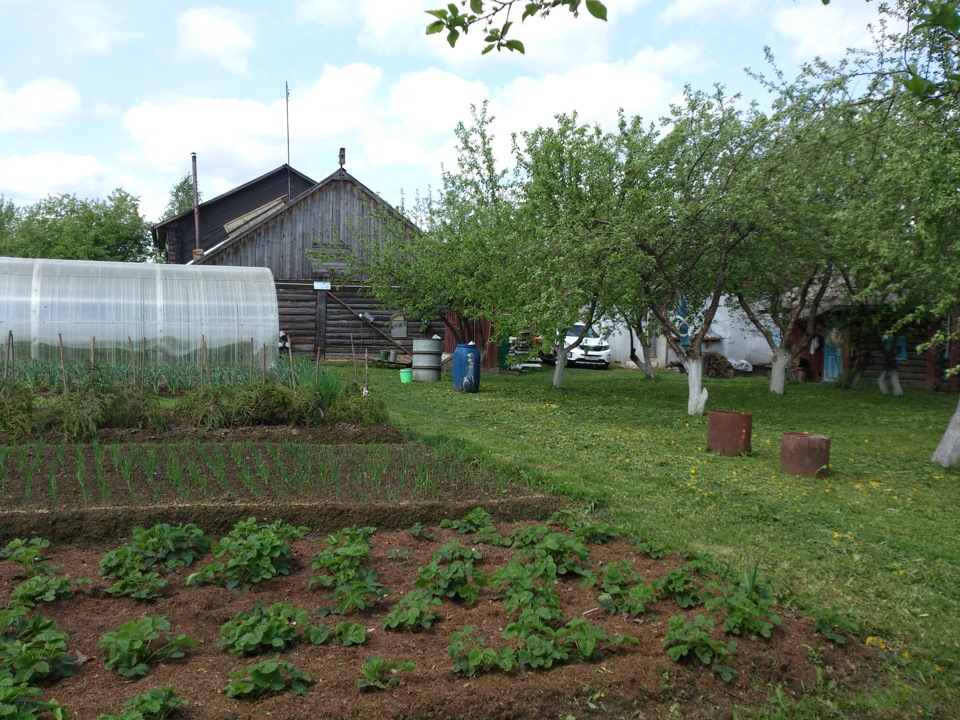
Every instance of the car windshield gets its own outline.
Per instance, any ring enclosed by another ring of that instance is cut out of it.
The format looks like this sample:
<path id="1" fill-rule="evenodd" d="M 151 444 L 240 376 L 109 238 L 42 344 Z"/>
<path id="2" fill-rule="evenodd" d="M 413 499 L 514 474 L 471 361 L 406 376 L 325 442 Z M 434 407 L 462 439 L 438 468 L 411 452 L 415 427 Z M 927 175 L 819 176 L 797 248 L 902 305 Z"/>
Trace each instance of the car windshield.
<path id="1" fill-rule="evenodd" d="M 584 326 L 581 322 L 573 326 L 568 330 L 567 335 L 569 337 L 579 337 L 583 330 Z M 598 338 L 599 336 L 592 327 L 587 332 L 585 336 L 587 338 Z"/>

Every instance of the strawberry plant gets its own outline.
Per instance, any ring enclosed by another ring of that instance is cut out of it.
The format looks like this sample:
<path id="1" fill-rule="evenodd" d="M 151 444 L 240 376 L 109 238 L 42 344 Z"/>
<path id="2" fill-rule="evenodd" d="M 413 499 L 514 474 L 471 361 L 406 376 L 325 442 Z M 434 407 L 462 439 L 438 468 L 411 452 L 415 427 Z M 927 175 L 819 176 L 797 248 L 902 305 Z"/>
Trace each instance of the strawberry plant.
<path id="1" fill-rule="evenodd" d="M 816 620 L 814 629 L 836 644 L 843 645 L 846 641 L 845 635 L 857 633 L 860 629 L 854 622 L 839 612 L 838 608 L 832 607 L 827 611 L 818 610 L 811 613 Z"/>
<path id="2" fill-rule="evenodd" d="M 538 560 L 549 558 L 555 563 L 558 575 L 565 575 L 571 573 L 587 576 L 591 574 L 588 563 L 589 557 L 589 552 L 583 541 L 576 537 L 564 535 L 548 529 L 548 531 L 536 537 L 525 536 L 514 540 L 513 547 L 519 547 L 520 556 L 528 561 Z"/>
<path id="3" fill-rule="evenodd" d="M 439 616 L 432 610 L 441 605 L 442 601 L 423 589 L 415 589 L 399 600 L 381 622 L 381 626 L 385 629 L 396 629 L 400 627 L 413 631 L 430 628 Z"/>
<path id="4" fill-rule="evenodd" d="M 366 628 L 360 624 L 349 622 L 339 622 L 334 628 L 334 634 L 337 642 L 343 646 L 362 645 L 366 640 Z"/>
<path id="5" fill-rule="evenodd" d="M 662 543 L 658 541 L 647 541 L 639 540 L 634 543 L 634 546 L 638 552 L 653 559 L 660 559 L 666 556 L 666 546 Z"/>
<path id="6" fill-rule="evenodd" d="M 231 654 L 242 656 L 272 652 L 277 653 L 294 644 L 300 638 L 297 626 L 306 627 L 310 624 L 305 610 L 294 608 L 290 602 L 278 602 L 265 609 L 262 603 L 258 603 L 249 611 L 242 611 L 221 627 L 221 638 L 217 643 L 217 647 L 226 647 Z"/>
<path id="7" fill-rule="evenodd" d="M 67 716 L 56 700 L 44 700 L 40 698 L 41 690 L 19 681 L 9 676 L 0 676 L 0 717 L 7 718 L 11 720 L 36 720 L 40 718 L 52 718 L 56 720 L 66 720 Z"/>
<path id="8" fill-rule="evenodd" d="M 516 653 L 517 665 L 521 667 L 538 668 L 550 668 L 554 663 L 559 664 L 569 660 L 569 651 L 558 641 L 556 630 L 544 622 L 534 610 L 523 610 L 516 621 L 507 624 L 503 634 L 504 639 L 518 639 L 519 647 Z"/>
<path id="9" fill-rule="evenodd" d="M 183 657 L 186 649 L 195 647 L 195 642 L 184 634 L 160 636 L 171 628 L 169 621 L 164 616 L 152 615 L 137 620 L 121 624 L 118 631 L 106 633 L 98 645 L 105 650 L 105 667 L 116 671 L 125 677 L 144 676 L 149 673 L 149 666 L 166 659 L 175 659 Z"/>
<path id="10" fill-rule="evenodd" d="M 289 662 L 270 659 L 256 664 L 246 669 L 230 673 L 231 680 L 223 689 L 227 697 L 245 699 L 256 699 L 269 694 L 275 694 L 287 691 L 300 696 L 306 695 L 308 686 L 314 682 L 309 674 L 296 668 Z"/>
<path id="11" fill-rule="evenodd" d="M 497 536 L 496 529 L 492 522 L 492 517 L 481 507 L 476 507 L 459 520 L 444 519 L 440 523 L 440 528 L 450 528 L 456 530 L 462 534 L 471 533 L 480 533 L 486 536 Z"/>
<path id="12" fill-rule="evenodd" d="M 48 573 L 46 562 L 51 557 L 44 552 L 50 547 L 50 541 L 45 539 L 35 537 L 28 540 L 17 538 L 9 542 L 0 553 L 0 560 L 10 560 L 21 565 L 29 576 Z"/>
<path id="13" fill-rule="evenodd" d="M 289 541 L 302 539 L 308 528 L 288 525 L 279 520 L 271 524 L 257 525 L 255 517 L 236 523 L 230 534 L 222 539 L 213 549 L 214 556 L 226 559 L 209 564 L 187 577 L 187 585 L 197 585 L 209 582 L 221 585 L 232 591 L 237 591 L 252 584 L 280 575 L 288 575 L 290 569 L 288 557 L 292 550 Z"/>
<path id="14" fill-rule="evenodd" d="M 107 593 L 114 596 L 126 596 L 136 599 L 145 600 L 159 598 L 162 594 L 162 588 L 166 586 L 166 582 L 157 572 L 144 572 L 140 570 L 133 570 L 125 575 L 112 585 L 106 589 Z"/>
<path id="15" fill-rule="evenodd" d="M 468 677 L 473 677 L 478 673 L 498 668 L 507 673 L 516 667 L 516 657 L 513 651 L 509 649 L 497 649 L 483 646 L 484 638 L 475 634 L 474 627 L 466 626 L 463 630 L 452 633 L 447 649 L 448 654 L 454 659 L 453 672 L 462 674 Z"/>
<path id="16" fill-rule="evenodd" d="M 774 603 L 772 594 L 757 567 L 755 566 L 740 577 L 737 583 L 721 587 L 713 585 L 722 594 L 707 601 L 706 606 L 708 610 L 725 612 L 723 628 L 725 632 L 740 635 L 769 638 L 773 627 L 780 624 L 781 618 L 770 610 Z"/>
<path id="17" fill-rule="evenodd" d="M 436 539 L 436 534 L 424 530 L 422 522 L 416 522 L 409 530 L 413 538 L 426 542 L 432 541 Z"/>
<path id="18" fill-rule="evenodd" d="M 638 643 L 638 639 L 632 636 L 608 635 L 605 630 L 591 625 L 581 617 L 570 621 L 556 632 L 555 636 L 558 643 L 566 648 L 575 649 L 575 656 L 580 661 L 587 661 L 600 657 L 605 649 L 611 646 L 615 646 L 627 643 Z"/>
<path id="19" fill-rule="evenodd" d="M 411 671 L 415 669 L 414 663 L 405 661 L 397 662 L 392 662 L 377 656 L 372 656 L 363 664 L 361 671 L 362 676 L 358 683 L 361 690 L 365 691 L 389 689 L 399 684 L 398 672 Z"/>
<path id="20" fill-rule="evenodd" d="M 663 579 L 655 583 L 654 587 L 657 591 L 673 598 L 682 609 L 692 607 L 702 603 L 701 595 L 695 586 L 695 582 L 692 576 L 682 569 L 673 569 Z"/>
<path id="21" fill-rule="evenodd" d="M 118 715 L 101 714 L 97 720 L 167 720 L 178 708 L 188 705 L 187 701 L 180 698 L 175 694 L 172 687 L 162 689 L 156 688 L 127 700 L 125 704 L 126 709 Z"/>
<path id="22" fill-rule="evenodd" d="M 472 548 L 463 547 L 458 540 L 452 540 L 444 545 L 432 555 L 432 560 L 439 563 L 449 563 L 458 560 L 471 563 L 482 559 L 482 553 Z"/>
<path id="23" fill-rule="evenodd" d="M 625 561 L 618 564 L 609 565 L 605 568 L 601 581 L 602 591 L 599 596 L 599 607 L 612 614 L 627 613 L 634 616 L 646 612 L 647 605 L 654 602 L 658 599 L 658 593 L 655 587 L 642 584 L 638 575 L 634 574 L 630 565 Z"/>
<path id="24" fill-rule="evenodd" d="M 554 585 L 557 576 L 556 565 L 550 557 L 531 562 L 525 562 L 515 555 L 504 567 L 494 573 L 491 585 L 500 589 L 498 595 L 504 600 L 507 613 L 512 615 L 525 610 L 532 610 L 544 621 L 554 620 L 563 616 L 559 594 Z"/>
<path id="25" fill-rule="evenodd" d="M 0 610 L 0 675 L 10 676 L 17 683 L 29 683 L 51 679 L 56 676 L 65 677 L 72 675 L 76 662 L 75 658 L 66 655 L 68 633 L 56 630 L 54 622 L 39 614 L 26 618 L 26 609 L 22 607 Z"/>
<path id="26" fill-rule="evenodd" d="M 22 583 L 13 590 L 13 597 L 16 602 L 28 608 L 36 607 L 40 602 L 51 602 L 59 598 L 68 598 L 73 596 L 75 586 L 90 583 L 88 579 L 72 581 L 67 576 L 35 575 Z"/>
<path id="27" fill-rule="evenodd" d="M 311 579 L 309 587 L 320 585 L 333 589 L 331 596 L 336 606 L 322 609 L 319 614 L 343 614 L 352 610 L 365 610 L 374 605 L 388 593 L 378 581 L 376 571 L 362 565 L 372 557 L 369 539 L 376 528 L 352 526 L 330 536 L 326 542 L 327 546 L 315 555 L 311 567 L 325 572 Z"/>
<path id="28" fill-rule="evenodd" d="M 674 661 L 680 661 L 686 658 L 692 653 L 705 665 L 715 672 L 725 682 L 731 681 L 735 675 L 735 669 L 726 663 L 736 650 L 736 640 L 726 644 L 712 638 L 713 622 L 709 617 L 697 614 L 692 621 L 688 621 L 682 616 L 671 617 L 668 622 L 668 631 L 663 640 L 669 655 Z"/>
<path id="29" fill-rule="evenodd" d="M 475 570 L 472 563 L 458 560 L 442 566 L 440 559 L 435 557 L 432 563 L 418 568 L 418 579 L 414 582 L 417 588 L 425 589 L 428 593 L 442 598 L 446 597 L 463 600 L 469 604 L 475 601 L 479 594 L 479 589 L 486 585 L 487 579 L 484 574 Z"/>

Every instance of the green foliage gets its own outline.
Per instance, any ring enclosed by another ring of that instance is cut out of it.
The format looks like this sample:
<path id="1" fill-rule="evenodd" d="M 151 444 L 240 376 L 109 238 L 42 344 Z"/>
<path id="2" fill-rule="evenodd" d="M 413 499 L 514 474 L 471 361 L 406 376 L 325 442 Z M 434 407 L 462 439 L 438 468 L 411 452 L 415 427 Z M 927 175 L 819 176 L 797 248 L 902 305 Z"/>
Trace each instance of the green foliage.
<path id="1" fill-rule="evenodd" d="M 436 539 L 436 535 L 425 530 L 421 522 L 417 522 L 409 530 L 411 534 L 415 539 L 427 542 L 432 541 Z"/>
<path id="2" fill-rule="evenodd" d="M 459 520 L 444 519 L 440 523 L 440 528 L 450 528 L 458 531 L 462 534 L 471 533 L 496 534 L 496 529 L 492 522 L 492 517 L 481 507 L 476 507 Z"/>
<path id="3" fill-rule="evenodd" d="M 363 644 L 366 640 L 366 627 L 357 623 L 343 621 L 334 626 L 334 634 L 337 642 L 345 647 L 350 646 Z"/>
<path id="4" fill-rule="evenodd" d="M 495 49 L 499 52 L 505 49 L 512 52 L 526 53 L 524 44 L 516 38 L 506 38 L 513 24 L 509 19 L 511 6 L 518 2 L 523 4 L 522 21 L 538 15 L 542 18 L 549 16 L 550 12 L 559 7 L 565 7 L 576 16 L 582 4 L 593 18 L 607 21 L 607 10 L 605 4 L 598 0 L 559 0 L 471 0 L 467 9 L 462 11 L 454 2 L 445 7 L 426 11 L 433 18 L 426 28 L 427 35 L 445 32 L 448 44 L 454 48 L 462 33 L 466 35 L 471 27 L 479 24 L 485 34 L 482 55 Z M 499 27 L 493 24 L 494 17 L 505 10 L 507 19 Z"/>
<path id="5" fill-rule="evenodd" d="M 66 655 L 68 633 L 56 630 L 54 622 L 45 618 L 39 613 L 27 619 L 23 606 L 0 611 L 0 672 L 10 676 L 17 683 L 29 683 L 70 676 L 74 671 L 75 659 Z"/>
<path id="6" fill-rule="evenodd" d="M 705 665 L 715 672 L 725 682 L 731 681 L 735 676 L 735 669 L 726 663 L 736 650 L 736 641 L 725 644 L 712 638 L 713 622 L 710 618 L 702 615 L 696 615 L 692 621 L 688 621 L 682 616 L 671 617 L 668 622 L 668 631 L 663 640 L 669 656 L 676 661 L 681 661 L 692 653 Z"/>
<path id="7" fill-rule="evenodd" d="M 168 584 L 157 572 L 146 572 L 136 569 L 125 572 L 113 585 L 105 589 L 107 593 L 113 596 L 124 596 L 142 600 L 149 600 L 158 598 L 162 596 L 162 589 Z"/>
<path id="8" fill-rule="evenodd" d="M 193 523 L 181 524 L 174 527 L 164 522 L 147 529 L 140 527 L 134 528 L 131 540 L 123 546 L 106 554 L 100 562 L 100 574 L 108 578 L 115 579 L 122 577 L 133 570 L 147 571 L 158 570 L 169 571 L 183 567 L 188 567 L 210 548 L 210 543 L 204 533 Z"/>
<path id="9" fill-rule="evenodd" d="M 187 585 L 197 585 L 209 582 L 221 585 L 232 591 L 237 591 L 252 584 L 280 575 L 288 575 L 290 569 L 288 557 L 291 551 L 289 541 L 302 539 L 308 528 L 288 525 L 279 520 L 271 524 L 257 525 L 255 516 L 236 524 L 230 534 L 213 547 L 213 553 L 217 558 L 226 557 L 226 562 L 215 562 L 204 566 L 187 578 Z"/>
<path id="10" fill-rule="evenodd" d="M 105 633 L 99 645 L 105 652 L 105 668 L 115 670 L 124 677 L 145 676 L 150 672 L 149 666 L 167 659 L 183 658 L 187 649 L 195 647 L 195 642 L 184 634 L 160 636 L 172 627 L 165 617 L 157 615 L 151 615 L 138 620 L 121 624 L 117 631 Z"/>
<path id="11" fill-rule="evenodd" d="M 508 673 L 517 666 L 515 653 L 509 649 L 496 649 L 483 646 L 484 638 L 475 634 L 475 629 L 471 626 L 467 626 L 462 630 L 453 633 L 447 648 L 447 652 L 454 661 L 452 671 L 473 678 L 476 674 L 498 668 Z"/>
<path id="12" fill-rule="evenodd" d="M 53 720 L 66 720 L 67 716 L 56 700 L 40 700 L 41 690 L 19 681 L 9 676 L 0 676 L 0 717 L 11 720 L 39 720 L 43 718 L 53 718 Z"/>
<path id="13" fill-rule="evenodd" d="M 320 610 L 321 615 L 332 613 L 341 614 L 354 610 L 365 610 L 374 605 L 388 593 L 377 580 L 377 574 L 375 570 L 366 567 L 362 564 L 370 559 L 372 547 L 368 538 L 375 532 L 375 528 L 351 526 L 327 538 L 327 547 L 315 555 L 311 568 L 326 572 L 311 579 L 309 586 L 321 585 L 333 589 L 331 594 L 336 606 Z"/>
<path id="14" fill-rule="evenodd" d="M 612 614 L 621 613 L 627 613 L 634 616 L 646 612 L 647 605 L 656 602 L 658 598 L 658 593 L 654 586 L 642 584 L 640 577 L 634 573 L 632 568 L 628 562 L 624 561 L 620 563 L 607 565 L 601 577 L 601 585 L 602 591 L 599 596 L 599 607 Z"/>
<path id="15" fill-rule="evenodd" d="M 294 424 L 298 417 L 294 395 L 291 389 L 274 384 L 257 381 L 249 381 L 244 383 L 220 387 L 202 386 L 190 391 L 182 400 L 179 408 L 185 419 L 197 428 L 213 429 L 246 426 Z"/>
<path id="16" fill-rule="evenodd" d="M 9 438 L 15 441 L 25 439 L 35 435 L 36 429 L 34 394 L 30 387 L 21 382 L 5 382 L 0 382 L 0 436 Z"/>
<path id="17" fill-rule="evenodd" d="M 703 600 L 700 592 L 696 587 L 694 578 L 682 569 L 673 569 L 663 579 L 656 582 L 654 586 L 657 592 L 673 598 L 681 608 L 688 608 L 701 604 Z"/>
<path id="18" fill-rule="evenodd" d="M 415 669 L 414 663 L 406 661 L 393 662 L 377 656 L 372 656 L 363 664 L 361 671 L 362 676 L 358 684 L 361 691 L 370 691 L 388 689 L 394 687 L 399 684 L 398 672 L 407 672 Z"/>
<path id="19" fill-rule="evenodd" d="M 591 573 L 589 566 L 589 551 L 583 541 L 579 537 L 558 533 L 542 526 L 531 526 L 529 533 L 521 531 L 519 536 L 512 538 L 511 547 L 519 548 L 518 553 L 528 561 L 550 558 L 555 564 L 557 574 L 561 576 L 572 573 L 588 577 Z"/>
<path id="20" fill-rule="evenodd" d="M 424 589 L 415 589 L 395 603 L 391 609 L 381 622 L 381 626 L 385 629 L 397 629 L 401 627 L 411 631 L 416 631 L 430 628 L 439 616 L 432 610 L 441 605 L 442 601 Z"/>
<path id="21" fill-rule="evenodd" d="M 169 219 L 193 209 L 194 205 L 194 199 L 193 178 L 191 174 L 184 174 L 170 189 L 168 203 L 160 220 L 161 221 Z M 197 195 L 198 202 L 202 201 L 202 195 L 198 188 Z"/>
<path id="22" fill-rule="evenodd" d="M 148 224 L 139 213 L 139 199 L 118 188 L 104 200 L 81 200 L 74 195 L 64 194 L 50 196 L 19 211 L 11 234 L 5 237 L 0 234 L 0 255 L 11 257 L 56 258 L 103 261 L 142 262 L 155 256 Z"/>
<path id="23" fill-rule="evenodd" d="M 67 576 L 35 575 L 16 587 L 13 592 L 13 597 L 16 602 L 28 608 L 36 607 L 40 602 L 51 602 L 60 598 L 68 598 L 73 596 L 75 585 L 89 583 L 89 579 L 73 581 Z"/>
<path id="24" fill-rule="evenodd" d="M 816 620 L 814 629 L 836 644 L 841 645 L 846 643 L 846 635 L 860 632 L 857 624 L 841 612 L 835 605 L 828 610 L 816 610 L 811 613 Z"/>
<path id="25" fill-rule="evenodd" d="M 629 643 L 637 643 L 638 639 L 632 636 L 608 635 L 606 631 L 591 625 L 584 618 L 577 618 L 570 621 L 557 631 L 556 638 L 559 643 L 575 651 L 575 657 L 580 661 L 588 661 L 600 657 L 604 651 L 619 645 Z"/>
<path id="26" fill-rule="evenodd" d="M 529 610 L 535 612 L 542 620 L 550 622 L 563 616 L 559 594 L 554 585 L 557 578 L 557 568 L 552 558 L 544 558 L 533 561 L 527 561 L 516 555 L 494 574 L 491 581 L 491 586 L 499 589 L 499 596 L 503 598 L 506 612 L 511 615 Z"/>
<path id="27" fill-rule="evenodd" d="M 268 653 L 278 653 L 294 644 L 298 640 L 300 632 L 297 626 L 306 627 L 310 624 L 305 610 L 294 608 L 290 602 L 279 602 L 265 608 L 263 603 L 258 603 L 249 611 L 242 611 L 221 627 L 221 638 L 217 643 L 217 647 L 226 647 L 230 653 L 239 656 Z"/>
<path id="28" fill-rule="evenodd" d="M 46 561 L 51 557 L 43 552 L 50 547 L 50 541 L 42 538 L 35 537 L 28 540 L 17 538 L 9 542 L 0 553 L 0 560 L 8 560 L 21 564 L 28 575 L 45 574 L 49 572 Z"/>
<path id="29" fill-rule="evenodd" d="M 363 427 L 378 426 L 389 424 L 389 414 L 383 400 L 371 394 L 363 395 L 362 388 L 354 383 L 344 387 L 340 394 L 330 406 L 325 417 L 325 421 L 330 424 L 344 423 Z"/>
<path id="30" fill-rule="evenodd" d="M 756 565 L 740 576 L 736 583 L 720 587 L 714 585 L 713 588 L 720 591 L 720 596 L 706 601 L 706 609 L 725 613 L 723 628 L 724 632 L 746 636 L 757 636 L 769 638 L 773 627 L 779 625 L 782 619 L 771 610 L 775 602 L 770 589 Z"/>
<path id="31" fill-rule="evenodd" d="M 418 568 L 418 577 L 415 583 L 416 587 L 425 590 L 432 595 L 442 598 L 460 599 L 470 605 L 477 599 L 480 589 L 486 585 L 487 579 L 485 575 L 474 568 L 472 561 L 454 560 L 447 563 L 435 555 L 434 559 L 430 564 Z"/>
<path id="32" fill-rule="evenodd" d="M 314 682 L 309 674 L 296 668 L 289 662 L 270 659 L 253 665 L 246 670 L 235 671 L 230 673 L 231 680 L 223 689 L 227 697 L 243 699 L 256 699 L 269 694 L 288 692 L 301 696 L 306 695 L 308 686 Z"/>
<path id="33" fill-rule="evenodd" d="M 125 703 L 126 709 L 117 716 L 104 714 L 100 715 L 98 720 L 166 720 L 180 708 L 189 705 L 187 701 L 180 698 L 176 695 L 172 687 L 162 689 L 155 688 L 129 699 Z"/>
<path id="34" fill-rule="evenodd" d="M 666 547 L 663 543 L 656 541 L 638 541 L 634 544 L 637 551 L 654 559 L 659 559 L 665 557 L 667 553 Z"/>

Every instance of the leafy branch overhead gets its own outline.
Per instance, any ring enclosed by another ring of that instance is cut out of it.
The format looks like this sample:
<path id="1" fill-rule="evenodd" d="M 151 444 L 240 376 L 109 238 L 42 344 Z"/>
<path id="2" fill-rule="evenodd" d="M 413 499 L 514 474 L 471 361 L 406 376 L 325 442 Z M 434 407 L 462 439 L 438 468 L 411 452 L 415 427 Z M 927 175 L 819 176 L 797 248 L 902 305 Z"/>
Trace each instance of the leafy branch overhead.
<path id="1" fill-rule="evenodd" d="M 525 47 L 520 40 L 506 37 L 514 24 L 510 17 L 512 9 L 521 0 L 470 0 L 468 11 L 464 12 L 453 2 L 446 7 L 426 12 L 435 18 L 426 28 L 426 34 L 430 35 L 446 31 L 448 44 L 454 48 L 462 33 L 466 35 L 471 27 L 480 23 L 485 33 L 483 55 L 494 49 L 514 51 L 525 53 Z M 524 3 L 520 22 L 534 16 L 546 17 L 557 7 L 566 7 L 575 17 L 579 16 L 581 0 L 538 0 Z M 588 13 L 595 18 L 606 21 L 607 17 L 607 7 L 599 0 L 582 0 Z"/>

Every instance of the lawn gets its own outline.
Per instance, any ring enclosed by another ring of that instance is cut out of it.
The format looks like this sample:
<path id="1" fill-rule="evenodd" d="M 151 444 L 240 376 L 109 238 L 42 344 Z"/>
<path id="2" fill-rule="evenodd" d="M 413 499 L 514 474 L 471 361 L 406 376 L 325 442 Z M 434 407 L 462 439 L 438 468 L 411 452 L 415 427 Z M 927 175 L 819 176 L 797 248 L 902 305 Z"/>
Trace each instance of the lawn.
<path id="1" fill-rule="evenodd" d="M 739 570 L 758 563 L 777 590 L 781 602 L 806 609 L 837 607 L 859 623 L 858 641 L 881 648 L 889 669 L 888 682 L 861 697 L 809 697 L 782 715 L 816 717 L 834 702 L 856 715 L 883 717 L 953 717 L 960 700 L 960 547 L 957 516 L 960 471 L 931 465 L 928 460 L 956 405 L 957 396 L 910 390 L 901 398 L 882 396 L 872 384 L 853 391 L 818 384 L 790 385 L 784 397 L 770 395 L 762 378 L 707 381 L 709 408 L 753 413 L 752 455 L 738 458 L 720 457 L 705 450 L 707 418 L 686 417 L 686 378 L 664 373 L 654 382 L 627 371 L 567 370 L 564 390 L 554 390 L 547 370 L 521 375 L 484 375 L 479 394 L 455 394 L 446 373 L 442 382 L 401 385 L 395 370 L 370 369 L 370 390 L 388 404 L 393 424 L 410 437 L 517 473 L 533 486 L 593 503 L 607 521 L 680 551 L 709 554 Z M 780 434 L 797 430 L 827 434 L 832 438 L 830 477 L 824 480 L 795 478 L 779 472 Z M 353 366 L 339 366 L 344 379 L 353 380 Z"/>

